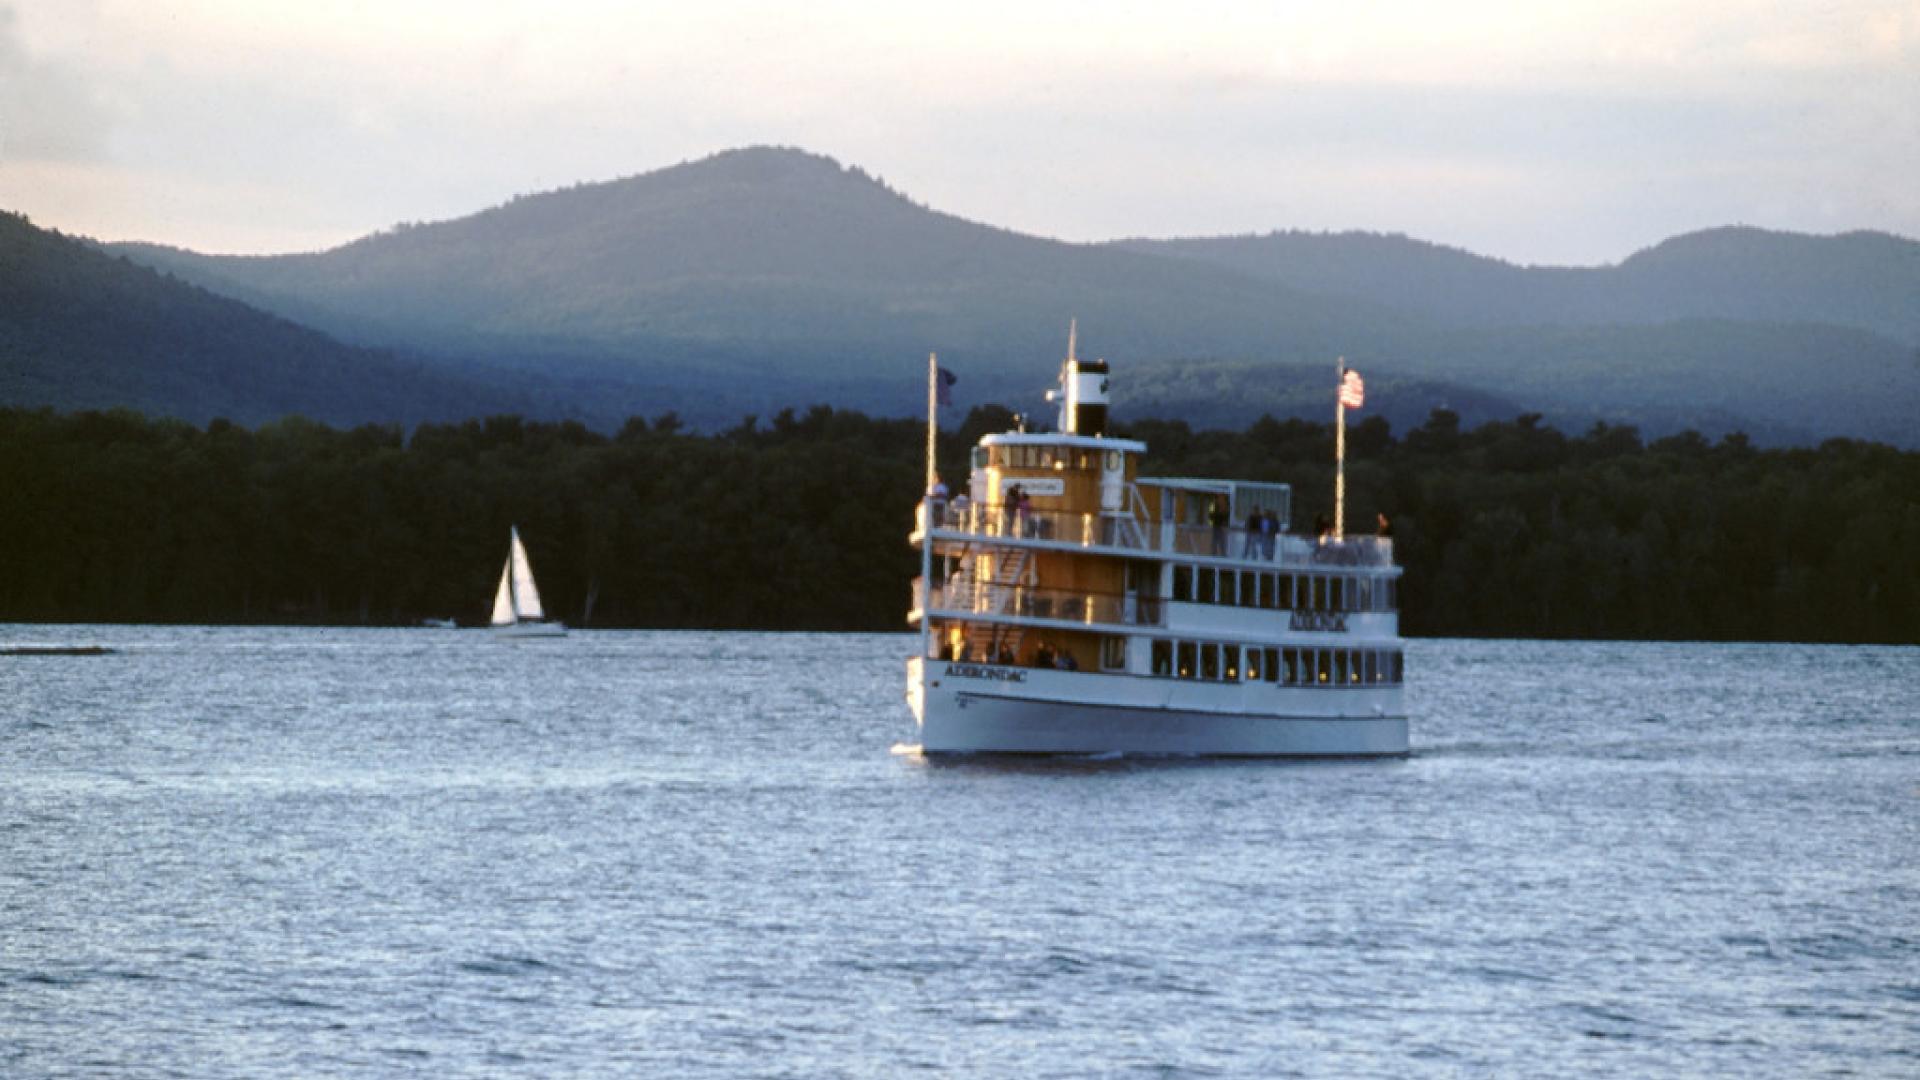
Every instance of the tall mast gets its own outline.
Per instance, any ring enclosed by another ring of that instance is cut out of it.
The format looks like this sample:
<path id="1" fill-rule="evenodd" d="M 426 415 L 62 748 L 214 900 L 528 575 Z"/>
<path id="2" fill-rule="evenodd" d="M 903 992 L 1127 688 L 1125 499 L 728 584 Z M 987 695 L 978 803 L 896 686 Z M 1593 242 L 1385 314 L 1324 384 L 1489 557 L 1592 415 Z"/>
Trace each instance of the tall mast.
<path id="1" fill-rule="evenodd" d="M 510 545 L 507 572 L 510 606 L 514 623 L 520 621 L 520 610 L 517 589 L 517 575 L 516 557 L 520 545 L 516 525 L 510 528 Z"/>
<path id="2" fill-rule="evenodd" d="M 928 364 L 928 420 L 926 458 L 926 481 L 921 502 L 922 540 L 921 579 L 922 583 L 921 614 L 921 658 L 929 658 L 932 652 L 932 638 L 930 612 L 932 585 L 932 532 L 934 528 L 932 496 L 936 479 L 938 384 L 939 374 L 936 353 L 930 352 Z"/>
<path id="3" fill-rule="evenodd" d="M 928 373 L 928 417 L 926 455 L 926 476 L 925 493 L 931 494 L 936 478 L 937 413 L 938 403 L 938 375 L 937 354 L 930 351 Z"/>

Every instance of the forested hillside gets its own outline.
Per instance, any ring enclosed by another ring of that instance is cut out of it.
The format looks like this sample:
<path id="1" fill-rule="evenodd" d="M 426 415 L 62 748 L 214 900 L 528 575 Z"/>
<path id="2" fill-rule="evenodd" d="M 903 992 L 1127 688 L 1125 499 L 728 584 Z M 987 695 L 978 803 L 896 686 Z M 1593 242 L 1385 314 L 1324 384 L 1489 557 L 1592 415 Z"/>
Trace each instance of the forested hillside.
<path id="1" fill-rule="evenodd" d="M 1910 448 L 1920 445 L 1920 351 L 1863 331 L 1828 327 L 1712 321 L 1602 328 L 1559 326 L 1454 329 L 1437 332 L 1429 339 L 1434 351 L 1350 358 L 1368 377 L 1371 402 L 1403 425 L 1419 422 L 1438 404 L 1475 419 L 1511 419 L 1525 412 L 1539 412 L 1576 431 L 1599 421 L 1630 424 L 1665 434 L 1693 428 L 1715 436 L 1741 430 L 1763 445 L 1815 444 L 1833 431 Z M 1178 416 L 1205 426 L 1242 426 L 1263 414 L 1316 418 L 1331 408 L 1331 365 L 1298 366 L 1245 360 L 1159 363 L 1126 368 L 1124 404 L 1137 415 Z"/>
<path id="2" fill-rule="evenodd" d="M 614 436 L 511 417 L 447 424 L 338 430 L 294 419 L 253 430 L 218 422 L 204 428 L 121 413 L 0 412 L 0 566 L 0 620 L 408 623 L 424 617 L 484 618 L 504 555 L 508 525 L 520 525 L 552 613 L 587 626 L 898 630 L 917 563 L 904 541 L 922 475 L 920 426 L 823 408 L 713 435 L 688 434 L 672 416 L 632 420 Z M 1632 428 L 1600 426 L 1570 437 L 1531 417 L 1468 428 L 1443 410 L 1397 439 L 1378 416 L 1349 430 L 1351 522 L 1390 514 L 1405 571 L 1404 630 L 1415 635 L 1703 638 L 1920 643 L 1920 454 L 1840 439 L 1809 449 L 1759 450 L 1737 435 L 1714 442 L 1689 434 L 1645 443 Z M 1126 433 L 1147 440 L 1155 473 L 1283 480 L 1296 485 L 1296 525 L 1330 509 L 1331 425 L 1264 419 L 1243 430 L 1196 432 L 1183 422 L 1135 421 Z M 1005 411 L 978 409 L 941 444 L 945 470 L 959 476 L 972 439 L 1007 422 Z"/>
<path id="3" fill-rule="evenodd" d="M 374 419 L 410 422 L 527 407 L 538 398 L 524 388 L 511 389 L 466 375 L 425 368 L 390 352 L 349 347 L 314 331 L 101 252 L 89 244 L 32 226 L 24 217 L 0 212 L 0 404 L 50 406 L 65 410 L 125 407 L 202 422 L 221 416 L 252 424 L 298 412 L 348 424 Z"/>

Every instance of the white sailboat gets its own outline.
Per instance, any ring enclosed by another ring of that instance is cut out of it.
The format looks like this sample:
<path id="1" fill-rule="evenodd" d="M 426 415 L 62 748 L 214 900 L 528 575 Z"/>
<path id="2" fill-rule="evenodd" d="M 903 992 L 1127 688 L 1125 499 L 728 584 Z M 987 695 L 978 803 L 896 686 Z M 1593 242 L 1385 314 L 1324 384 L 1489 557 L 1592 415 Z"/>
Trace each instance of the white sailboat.
<path id="1" fill-rule="evenodd" d="M 509 556 L 504 567 L 494 602 L 491 623 L 495 636 L 505 638 L 561 637 L 567 633 L 564 623 L 546 618 L 524 546 L 514 525 L 511 531 L 511 543 Z"/>

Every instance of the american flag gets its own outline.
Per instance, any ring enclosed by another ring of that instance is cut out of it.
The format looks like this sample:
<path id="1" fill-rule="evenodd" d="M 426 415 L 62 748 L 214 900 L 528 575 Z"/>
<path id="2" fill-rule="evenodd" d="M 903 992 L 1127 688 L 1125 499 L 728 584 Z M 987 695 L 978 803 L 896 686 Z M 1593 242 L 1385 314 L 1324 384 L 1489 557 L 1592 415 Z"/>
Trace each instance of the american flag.
<path id="1" fill-rule="evenodd" d="M 1348 369 L 1344 373 L 1339 392 L 1339 402 L 1344 408 L 1358 409 L 1364 404 L 1364 385 L 1360 375 L 1356 370 Z"/>
<path id="2" fill-rule="evenodd" d="M 952 402 L 951 386 L 959 380 L 955 373 L 943 367 L 936 367 L 937 375 L 937 401 L 940 406 L 950 406 Z"/>

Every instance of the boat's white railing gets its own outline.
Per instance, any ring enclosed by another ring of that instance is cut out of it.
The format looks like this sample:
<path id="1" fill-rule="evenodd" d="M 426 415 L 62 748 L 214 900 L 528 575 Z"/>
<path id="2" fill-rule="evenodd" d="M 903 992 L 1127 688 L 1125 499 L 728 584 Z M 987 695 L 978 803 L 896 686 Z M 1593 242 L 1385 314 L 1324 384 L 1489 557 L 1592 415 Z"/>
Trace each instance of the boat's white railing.
<path id="1" fill-rule="evenodd" d="M 942 532 L 974 538 L 1021 538 L 1099 547 L 1259 561 L 1291 566 L 1393 566 L 1393 545 L 1390 537 L 1362 536 L 1335 540 L 1330 537 L 1313 538 L 1290 533 L 1264 534 L 1237 527 L 1148 522 L 1144 529 L 1130 517 L 1053 511 L 1028 511 L 1025 515 L 1000 505 L 947 505 L 936 527 Z"/>
<path id="2" fill-rule="evenodd" d="M 1391 537 L 1351 536 L 1338 540 L 1328 537 L 1314 538 L 1287 533 L 1264 534 L 1241 528 L 1216 528 L 1211 526 L 1177 525 L 1173 530 L 1172 549 L 1174 553 L 1270 562 L 1294 566 L 1334 565 L 1390 566 L 1394 563 Z"/>
<path id="3" fill-rule="evenodd" d="M 1004 585 L 952 579 L 946 586 L 933 589 L 929 610 L 968 614 L 1010 615 L 1019 617 L 1072 622 L 1089 625 L 1156 626 L 1164 624 L 1164 609 L 1159 599 L 1064 589 L 1043 588 L 1027 585 Z M 916 578 L 914 595 L 917 604 L 920 582 Z"/>

